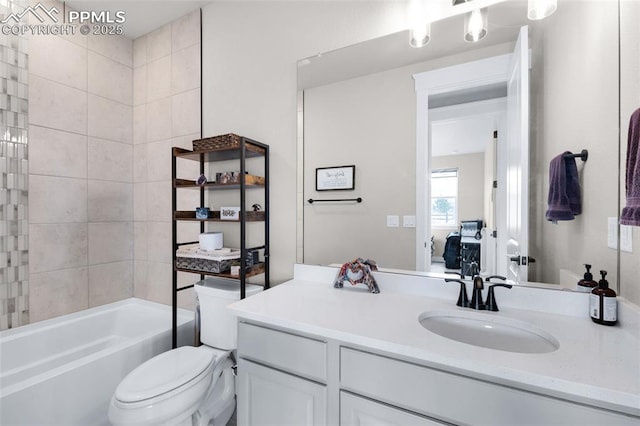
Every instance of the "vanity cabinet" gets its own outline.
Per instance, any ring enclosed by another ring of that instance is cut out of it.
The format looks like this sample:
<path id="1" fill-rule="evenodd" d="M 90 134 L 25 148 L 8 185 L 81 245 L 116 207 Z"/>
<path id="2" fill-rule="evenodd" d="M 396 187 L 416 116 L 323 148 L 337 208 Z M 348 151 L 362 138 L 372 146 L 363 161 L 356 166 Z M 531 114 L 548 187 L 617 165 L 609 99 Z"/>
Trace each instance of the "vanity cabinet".
<path id="1" fill-rule="evenodd" d="M 240 320 L 239 325 L 238 360 L 238 421 L 244 425 L 278 424 L 315 425 L 442 425 L 446 424 L 493 425 L 539 425 L 543 424 L 580 425 L 638 425 L 638 418 L 514 387 L 491 382 L 491 377 L 482 380 L 428 366 L 390 354 L 382 353 L 348 343 L 305 334 L 290 330 Z"/>

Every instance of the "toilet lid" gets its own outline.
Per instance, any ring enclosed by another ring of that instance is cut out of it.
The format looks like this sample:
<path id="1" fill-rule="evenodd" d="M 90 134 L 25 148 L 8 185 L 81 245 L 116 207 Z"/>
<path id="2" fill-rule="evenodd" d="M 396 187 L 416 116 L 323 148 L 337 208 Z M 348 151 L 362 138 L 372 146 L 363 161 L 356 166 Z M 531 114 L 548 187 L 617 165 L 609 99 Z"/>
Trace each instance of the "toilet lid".
<path id="1" fill-rule="evenodd" d="M 216 352 L 190 346 L 185 346 L 165 352 L 143 363 L 126 376 L 117 388 L 115 394 L 116 399 L 123 402 L 136 402 L 162 395 L 187 383 L 205 371 L 216 359 Z"/>

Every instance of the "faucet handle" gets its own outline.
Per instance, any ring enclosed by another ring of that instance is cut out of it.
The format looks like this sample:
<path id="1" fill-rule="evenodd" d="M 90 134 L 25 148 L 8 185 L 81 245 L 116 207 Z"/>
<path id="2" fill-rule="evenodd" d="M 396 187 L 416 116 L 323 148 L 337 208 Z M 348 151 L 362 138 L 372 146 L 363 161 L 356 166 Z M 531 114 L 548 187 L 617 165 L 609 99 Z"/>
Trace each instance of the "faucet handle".
<path id="1" fill-rule="evenodd" d="M 444 273 L 447 274 L 452 274 L 459 275 L 461 279 L 465 280 L 465 275 L 463 273 L 455 271 L 451 271 L 445 270 Z"/>
<path id="2" fill-rule="evenodd" d="M 509 284 L 505 284 L 499 283 L 497 284 L 490 285 L 486 302 L 486 310 L 493 311 L 497 311 L 499 310 L 497 304 L 494 293 L 494 287 L 505 287 L 509 289 L 513 286 Z"/>
<path id="3" fill-rule="evenodd" d="M 491 282 L 491 279 L 499 279 L 503 281 L 506 281 L 507 279 L 506 277 L 498 275 L 492 275 L 486 278 L 486 282 Z"/>
<path id="4" fill-rule="evenodd" d="M 466 290 L 466 283 L 458 279 L 453 279 L 447 278 L 446 277 L 445 282 L 456 282 L 460 284 L 460 290 L 458 298 L 456 305 L 462 307 L 468 307 L 469 305 L 469 301 Z"/>

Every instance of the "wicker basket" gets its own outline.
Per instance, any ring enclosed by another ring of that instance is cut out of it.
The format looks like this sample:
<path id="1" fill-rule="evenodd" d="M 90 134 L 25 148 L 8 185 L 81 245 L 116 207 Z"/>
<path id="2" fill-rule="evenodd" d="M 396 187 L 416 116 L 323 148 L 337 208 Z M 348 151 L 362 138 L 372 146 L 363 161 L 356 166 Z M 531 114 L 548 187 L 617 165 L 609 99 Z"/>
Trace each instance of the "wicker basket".
<path id="1" fill-rule="evenodd" d="M 218 149 L 239 148 L 241 141 L 241 136 L 231 133 L 228 134 L 211 137 L 195 140 L 192 141 L 193 147 L 193 151 L 209 151 Z"/>
<path id="2" fill-rule="evenodd" d="M 232 263 L 235 260 L 212 260 L 200 258 L 178 257 L 176 259 L 176 267 L 182 269 L 186 269 L 205 272 L 218 273 L 223 273 L 229 271 Z"/>

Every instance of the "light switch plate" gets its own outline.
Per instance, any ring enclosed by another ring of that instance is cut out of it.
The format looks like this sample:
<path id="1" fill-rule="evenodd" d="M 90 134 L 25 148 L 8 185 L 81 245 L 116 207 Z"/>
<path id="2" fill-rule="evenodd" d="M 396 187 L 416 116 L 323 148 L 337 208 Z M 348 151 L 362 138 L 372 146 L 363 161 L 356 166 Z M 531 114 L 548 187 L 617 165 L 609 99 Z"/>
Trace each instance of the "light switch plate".
<path id="1" fill-rule="evenodd" d="M 387 221 L 386 219 L 387 225 L 387 227 L 399 227 L 399 216 L 397 215 L 387 215 Z"/>
<path id="2" fill-rule="evenodd" d="M 416 217 L 413 215 L 407 215 L 403 216 L 403 227 L 406 228 L 415 228 L 416 226 Z"/>

